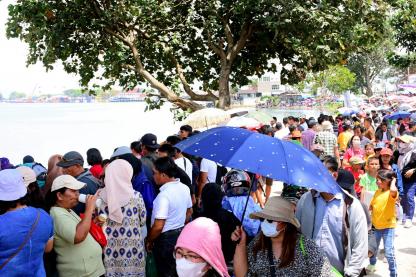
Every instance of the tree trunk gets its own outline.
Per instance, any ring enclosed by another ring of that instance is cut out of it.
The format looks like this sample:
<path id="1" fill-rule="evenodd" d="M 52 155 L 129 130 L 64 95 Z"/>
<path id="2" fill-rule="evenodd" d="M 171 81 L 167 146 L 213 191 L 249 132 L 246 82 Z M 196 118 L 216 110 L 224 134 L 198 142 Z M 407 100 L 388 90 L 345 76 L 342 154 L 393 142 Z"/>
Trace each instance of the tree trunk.
<path id="1" fill-rule="evenodd" d="M 222 109 L 226 109 L 230 108 L 231 104 L 231 97 L 229 87 L 229 78 L 231 70 L 231 66 L 229 65 L 223 65 L 221 69 L 221 71 L 219 79 L 219 97 L 218 108 Z"/>
<path id="2" fill-rule="evenodd" d="M 373 96 L 373 92 L 371 87 L 371 83 L 369 86 L 368 82 L 365 87 L 366 93 L 367 96 L 369 97 Z"/>

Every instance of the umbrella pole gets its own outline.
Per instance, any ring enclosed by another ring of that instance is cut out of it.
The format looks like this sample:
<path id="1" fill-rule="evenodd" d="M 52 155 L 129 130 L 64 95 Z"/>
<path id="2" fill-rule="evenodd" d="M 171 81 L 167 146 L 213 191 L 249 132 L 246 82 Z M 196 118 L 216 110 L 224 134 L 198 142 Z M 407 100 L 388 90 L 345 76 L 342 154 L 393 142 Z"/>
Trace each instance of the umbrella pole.
<path id="1" fill-rule="evenodd" d="M 256 174 L 253 174 L 253 176 L 251 180 L 251 183 L 250 187 L 246 201 L 245 205 L 241 219 L 241 224 L 243 224 L 243 220 L 245 216 L 246 211 L 248 204 L 250 196 L 251 198 L 250 194 L 253 187 L 255 176 L 256 178 Z"/>

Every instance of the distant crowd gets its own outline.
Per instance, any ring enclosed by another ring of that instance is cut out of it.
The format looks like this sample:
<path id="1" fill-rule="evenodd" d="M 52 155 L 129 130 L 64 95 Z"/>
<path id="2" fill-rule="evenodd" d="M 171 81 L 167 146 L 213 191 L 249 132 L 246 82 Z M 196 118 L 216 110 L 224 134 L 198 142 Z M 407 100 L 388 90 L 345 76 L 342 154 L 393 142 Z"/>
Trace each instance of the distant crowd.
<path id="1" fill-rule="evenodd" d="M 0 159 L 0 276 L 192 276 L 362 276 L 375 271 L 379 245 L 382 238 L 391 276 L 398 276 L 394 241 L 397 222 L 411 229 L 415 206 L 414 199 L 416 187 L 416 123 L 410 117 L 391 121 L 384 120 L 375 110 L 368 114 L 362 112 L 351 116 L 288 117 L 279 122 L 274 116 L 269 123 L 254 131 L 283 140 L 288 140 L 311 151 L 324 165 L 343 191 L 335 194 L 286 183 L 279 197 L 273 193 L 274 180 L 255 173 L 226 167 L 208 159 L 183 153 L 176 145 L 187 138 L 200 134 L 188 125 L 182 126 L 177 134 L 168 137 L 162 142 L 152 133 L 145 134 L 128 146 L 117 147 L 109 158 L 104 160 L 98 148 L 91 148 L 86 153 L 86 164 L 82 154 L 76 151 L 51 156 L 46 167 L 27 154 L 19 165 L 13 165 L 6 157 Z"/>

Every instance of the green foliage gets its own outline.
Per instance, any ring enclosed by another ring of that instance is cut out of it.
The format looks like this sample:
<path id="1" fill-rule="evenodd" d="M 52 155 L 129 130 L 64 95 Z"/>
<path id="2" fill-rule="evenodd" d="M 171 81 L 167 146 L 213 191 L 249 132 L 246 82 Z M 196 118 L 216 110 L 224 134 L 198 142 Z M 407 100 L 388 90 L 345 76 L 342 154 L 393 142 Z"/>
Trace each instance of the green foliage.
<path id="1" fill-rule="evenodd" d="M 297 83 L 295 87 L 301 91 L 305 90 L 305 88 L 310 88 L 312 94 L 316 95 L 320 89 L 323 91 L 328 90 L 335 94 L 341 94 L 344 92 L 353 88 L 355 81 L 355 74 L 350 71 L 349 69 L 344 66 L 336 65 L 338 66 L 331 66 L 326 70 L 314 73 L 312 72 L 308 73 L 304 81 Z"/>
<path id="2" fill-rule="evenodd" d="M 391 53 L 388 58 L 390 63 L 398 67 L 405 68 L 416 64 L 416 0 L 398 0 L 395 6 L 395 12 L 391 20 L 391 25 L 394 30 L 394 37 L 396 45 L 400 48 L 405 50 L 407 52 L 395 53 Z"/>
<path id="3" fill-rule="evenodd" d="M 22 92 L 21 92 L 13 91 L 15 92 L 11 92 L 9 96 L 9 100 L 14 100 L 19 99 L 26 98 L 26 94 Z"/>
<path id="4" fill-rule="evenodd" d="M 280 100 L 279 96 L 273 96 L 265 95 L 267 96 L 263 96 L 259 99 L 262 101 L 271 101 L 271 102 L 273 106 L 277 106 L 279 104 Z"/>
<path id="5" fill-rule="evenodd" d="M 338 109 L 342 107 L 343 107 L 343 103 L 339 102 L 329 102 L 325 104 L 325 109 L 328 113 L 333 114 L 333 115 L 338 114 Z"/>
<path id="6" fill-rule="evenodd" d="M 180 92 L 187 92 L 192 100 L 213 100 L 218 98 L 221 105 L 229 105 L 230 85 L 241 86 L 249 83 L 248 76 L 261 75 L 267 71 L 277 71 L 276 65 L 268 63 L 269 59 L 278 58 L 283 65 L 282 76 L 282 83 L 296 83 L 304 78 L 307 72 L 317 72 L 346 59 L 349 54 L 375 42 L 386 32 L 383 25 L 389 1 L 315 1 L 293 0 L 286 1 L 268 0 L 171 1 L 151 0 L 112 0 L 66 1 L 45 0 L 41 1 L 19 1 L 9 6 L 9 18 L 7 24 L 7 38 L 19 38 L 28 44 L 29 50 L 27 65 L 41 61 L 47 69 L 52 69 L 55 62 L 62 61 L 66 72 L 79 74 L 81 86 L 87 87 L 93 79 L 107 80 L 106 89 L 117 82 L 126 89 L 133 88 L 140 82 L 145 81 L 160 92 L 159 97 L 150 97 L 146 100 L 150 108 L 158 108 L 166 99 L 184 109 L 201 107 L 187 104 L 179 98 L 175 87 L 177 80 L 181 80 Z M 188 84 L 199 84 L 206 95 L 194 94 Z M 219 90 L 219 97 L 209 92 Z"/>
<path id="7" fill-rule="evenodd" d="M 336 94 L 341 94 L 348 90 L 352 89 L 354 85 L 355 81 L 355 74 L 353 73 L 347 68 L 343 66 L 330 66 L 328 70 L 326 70 L 325 75 L 325 79 L 326 87 L 332 92 Z"/>

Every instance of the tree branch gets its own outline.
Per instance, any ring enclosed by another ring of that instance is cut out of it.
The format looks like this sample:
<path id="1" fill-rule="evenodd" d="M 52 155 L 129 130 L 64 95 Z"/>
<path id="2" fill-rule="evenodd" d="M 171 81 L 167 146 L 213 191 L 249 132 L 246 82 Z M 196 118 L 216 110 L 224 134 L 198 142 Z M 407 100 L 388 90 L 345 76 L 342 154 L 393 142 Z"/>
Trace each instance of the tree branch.
<path id="1" fill-rule="evenodd" d="M 226 55 L 224 51 L 224 50 L 217 46 L 212 42 L 211 34 L 207 29 L 207 37 L 209 49 L 210 47 L 219 57 L 220 55 L 221 60 L 226 60 Z"/>
<path id="2" fill-rule="evenodd" d="M 249 37 L 251 36 L 254 30 L 254 25 L 250 23 L 246 22 L 245 22 L 242 27 L 240 34 L 239 40 L 237 42 L 228 52 L 227 50 L 227 60 L 229 61 L 233 61 L 238 54 L 245 46 Z"/>
<path id="3" fill-rule="evenodd" d="M 139 74 L 154 88 L 160 92 L 162 98 L 166 98 L 169 102 L 173 103 L 179 107 L 183 109 L 190 109 L 193 111 L 201 109 L 202 107 L 201 105 L 194 102 L 183 99 L 178 96 L 162 83 L 160 82 L 147 71 L 144 67 L 141 60 L 140 55 L 137 48 L 133 44 L 129 44 L 135 61 L 136 67 L 135 71 Z"/>
<path id="4" fill-rule="evenodd" d="M 234 46 L 234 40 L 230 27 L 228 20 L 228 19 L 221 17 L 221 20 L 223 24 L 225 33 L 227 40 L 228 47 L 231 48 Z"/>

